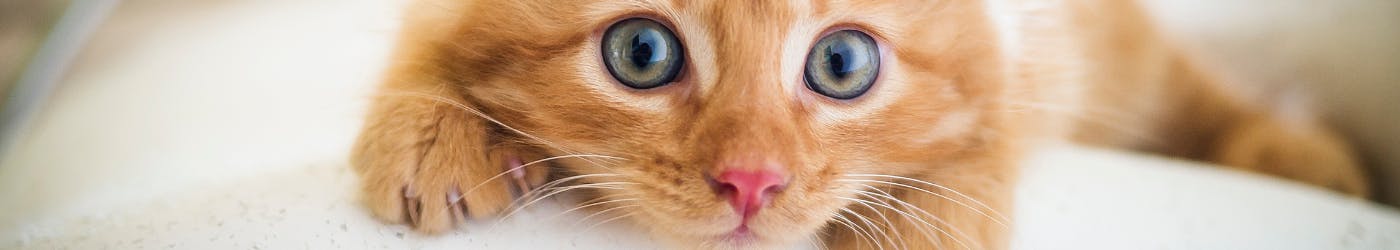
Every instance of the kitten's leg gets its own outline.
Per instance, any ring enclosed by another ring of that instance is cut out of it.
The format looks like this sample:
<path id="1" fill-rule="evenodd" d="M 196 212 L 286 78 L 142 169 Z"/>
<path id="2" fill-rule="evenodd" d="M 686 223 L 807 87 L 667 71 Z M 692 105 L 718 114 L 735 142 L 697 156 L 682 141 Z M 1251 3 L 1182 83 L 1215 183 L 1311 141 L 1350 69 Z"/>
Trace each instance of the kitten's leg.
<path id="1" fill-rule="evenodd" d="M 1123 105 L 1123 100 L 1100 102 L 1097 107 L 1119 107 L 1119 114 L 1132 114 L 1110 123 L 1129 124 L 1134 120 L 1147 129 L 1146 138 L 1137 138 L 1131 135 L 1106 133 L 1109 129 L 1086 123 L 1077 136 L 1081 139 L 1165 153 L 1171 155 L 1213 162 L 1250 171 L 1282 177 L 1362 197 L 1369 196 L 1369 187 L 1362 167 L 1354 157 L 1354 151 L 1331 130 L 1309 114 L 1284 110 L 1274 106 L 1291 104 L 1275 102 L 1271 105 L 1254 105 L 1243 98 L 1231 95 L 1219 82 L 1177 55 L 1169 62 L 1165 63 L 1167 78 L 1161 81 L 1143 81 L 1142 85 L 1128 86 L 1153 90 L 1133 92 L 1121 89 L 1117 92 L 1156 101 L 1147 106 Z"/>
<path id="2" fill-rule="evenodd" d="M 1353 157 L 1353 151 L 1330 130 L 1308 114 L 1279 110 L 1280 100 L 1269 100 L 1269 104 L 1252 102 L 1229 91 L 1218 77 L 1155 32 L 1148 17 L 1133 1 L 1088 0 L 1074 2 L 1075 25 L 1081 29 L 1084 54 L 1089 60 L 1082 65 L 1084 81 L 1088 83 L 1083 101 L 1083 120 L 1074 136 L 1079 141 L 1165 153 L 1174 156 L 1203 160 L 1291 179 L 1359 196 L 1369 196 L 1369 187 L 1362 168 Z"/>
<path id="3" fill-rule="evenodd" d="M 1169 115 L 1166 139 L 1168 151 L 1250 171 L 1283 177 L 1361 197 L 1369 197 L 1369 185 L 1362 167 L 1354 157 L 1354 151 L 1331 130 L 1310 114 L 1304 113 L 1291 114 L 1273 105 L 1296 105 L 1276 102 L 1272 105 L 1250 105 L 1225 93 L 1218 83 L 1184 61 L 1172 64 L 1176 75 L 1171 83 L 1194 89 L 1194 93 L 1183 94 L 1177 97 L 1185 101 L 1179 104 L 1183 109 Z M 1188 135 L 1196 138 L 1169 139 L 1176 135 Z M 1200 119 L 1211 115 L 1220 117 Z"/>
<path id="4" fill-rule="evenodd" d="M 1330 130 L 1310 122 L 1299 123 L 1284 121 L 1271 117 L 1250 117 L 1231 125 L 1217 140 L 1214 151 L 1207 160 L 1249 171 L 1275 175 L 1361 197 L 1368 197 L 1370 192 L 1363 170 L 1346 143 Z"/>
<path id="5" fill-rule="evenodd" d="M 495 215 L 508 206 L 512 199 L 512 189 L 518 189 L 519 185 L 511 182 L 518 176 L 506 172 L 512 166 L 538 158 L 538 156 L 515 150 L 516 147 L 492 147 L 493 129 L 487 121 L 447 102 L 465 103 L 449 94 L 396 89 L 391 83 L 375 102 L 354 150 L 351 164 L 361 177 L 362 197 L 375 217 L 391 223 L 409 223 L 420 231 L 431 233 L 447 230 L 467 217 L 478 218 Z M 526 176 L 533 185 L 538 185 L 543 179 L 544 166 L 525 168 L 531 173 Z"/>

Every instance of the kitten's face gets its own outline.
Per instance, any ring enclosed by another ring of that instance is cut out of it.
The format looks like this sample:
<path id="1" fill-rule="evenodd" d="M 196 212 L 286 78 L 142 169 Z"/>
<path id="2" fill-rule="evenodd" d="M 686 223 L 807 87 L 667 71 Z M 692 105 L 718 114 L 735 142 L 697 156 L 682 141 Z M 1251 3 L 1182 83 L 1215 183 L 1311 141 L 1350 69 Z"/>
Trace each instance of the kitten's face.
<path id="1" fill-rule="evenodd" d="M 857 195 L 867 174 L 937 178 L 986 157 L 985 149 L 998 144 L 1000 76 L 993 34 L 977 1 L 690 1 L 682 0 L 554 1 L 479 0 L 458 12 L 464 16 L 455 25 L 423 24 L 414 29 L 443 36 L 427 46 L 444 77 L 464 87 L 468 99 L 499 121 L 545 141 L 520 138 L 556 155 L 572 153 L 616 156 L 623 159 L 568 159 L 557 163 L 586 183 L 608 183 L 594 190 L 618 209 L 597 217 L 619 217 L 690 246 L 722 247 L 783 245 L 815 235 Z M 765 173 L 763 177 L 776 177 L 773 188 L 759 188 L 758 208 L 746 219 L 744 206 L 734 205 L 735 188 L 720 177 L 731 171 Z M 629 20 L 643 22 L 621 31 L 623 46 L 604 46 L 612 30 Z M 869 37 L 845 36 L 834 52 L 818 41 L 846 30 Z M 835 77 L 861 77 L 870 76 L 869 86 L 846 82 L 811 84 Z M 850 67 L 850 61 L 878 70 L 832 73 Z M 649 40 L 647 54 L 636 54 L 638 39 Z M 650 59 L 667 60 L 663 66 L 636 62 Z M 620 47 L 626 54 L 605 60 Z M 654 32 L 638 37 L 637 29 L 668 32 Z M 851 52 L 872 61 L 853 61 Z M 810 68 L 809 60 L 829 61 Z M 813 72 L 825 74 L 824 78 L 811 78 Z"/>

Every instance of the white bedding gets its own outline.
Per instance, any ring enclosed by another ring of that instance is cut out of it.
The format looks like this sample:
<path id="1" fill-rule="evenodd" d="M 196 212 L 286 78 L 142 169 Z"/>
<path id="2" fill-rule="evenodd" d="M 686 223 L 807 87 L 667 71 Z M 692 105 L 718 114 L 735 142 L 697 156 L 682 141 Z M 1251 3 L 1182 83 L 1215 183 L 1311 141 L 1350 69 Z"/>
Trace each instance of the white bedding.
<path id="1" fill-rule="evenodd" d="M 416 234 L 402 227 L 373 222 L 352 197 L 356 178 L 346 170 L 345 156 L 393 32 L 392 1 L 308 1 L 220 2 L 192 1 L 128 1 L 96 36 L 18 148 L 0 163 L 0 248 L 42 249 L 157 248 L 201 249 L 452 248 L 474 249 L 657 248 L 647 237 L 622 223 L 609 223 L 584 231 L 596 221 L 577 223 L 579 213 L 550 219 L 561 210 L 559 203 L 545 203 L 494 227 L 490 221 L 470 223 L 467 228 L 436 237 Z M 1054 144 L 1029 158 L 1018 190 L 1014 247 L 1020 249 L 1400 249 L 1400 214 L 1393 209 L 1263 177 L 1148 156 Z M 189 11 L 154 12 L 162 8 L 181 8 Z"/>
<path id="2" fill-rule="evenodd" d="M 1294 184 L 1192 164 L 1122 153 L 1065 146 L 1042 151 L 1029 161 L 1017 197 L 1014 249 L 1394 249 L 1400 246 L 1400 212 Z M 498 224 L 494 221 L 472 221 L 464 228 L 439 236 L 418 235 L 404 226 L 388 226 L 373 220 L 354 198 L 355 177 L 342 163 L 328 162 L 200 185 L 143 200 L 130 200 L 119 206 L 54 207 L 81 211 L 64 217 L 22 218 L 17 232 L 7 232 L 3 247 L 31 249 L 125 249 L 159 247 L 182 249 L 332 249 L 653 249 L 665 247 L 623 223 L 600 224 L 601 218 L 580 221 L 585 215 L 576 213 L 559 216 L 567 202 L 550 200 Z"/>

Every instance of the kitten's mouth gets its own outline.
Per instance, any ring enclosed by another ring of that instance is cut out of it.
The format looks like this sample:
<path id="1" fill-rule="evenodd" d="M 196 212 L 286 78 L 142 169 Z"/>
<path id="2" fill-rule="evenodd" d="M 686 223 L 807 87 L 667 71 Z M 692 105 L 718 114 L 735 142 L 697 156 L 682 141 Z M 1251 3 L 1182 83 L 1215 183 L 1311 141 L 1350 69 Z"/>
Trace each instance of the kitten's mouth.
<path id="1" fill-rule="evenodd" d="M 732 238 L 749 238 L 754 236 L 746 224 L 742 224 L 728 235 Z"/>
<path id="2" fill-rule="evenodd" d="M 724 241 L 734 245 L 743 246 L 758 243 L 759 239 L 757 235 L 750 230 L 746 223 L 745 224 L 741 224 L 736 228 L 728 233 L 721 236 L 722 241 Z"/>

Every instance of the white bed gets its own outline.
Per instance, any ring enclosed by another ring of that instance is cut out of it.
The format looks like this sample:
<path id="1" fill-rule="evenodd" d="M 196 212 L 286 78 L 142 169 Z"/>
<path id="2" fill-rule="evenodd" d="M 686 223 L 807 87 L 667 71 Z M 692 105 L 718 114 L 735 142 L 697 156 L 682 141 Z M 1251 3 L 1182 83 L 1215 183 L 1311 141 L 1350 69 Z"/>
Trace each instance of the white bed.
<path id="1" fill-rule="evenodd" d="M 462 248 L 467 249 L 647 249 L 660 247 L 623 223 L 609 223 L 584 231 L 592 222 L 576 223 L 578 214 L 549 219 L 562 210 L 556 201 L 540 205 L 494 227 L 490 221 L 480 221 L 442 236 L 425 236 L 373 221 L 354 199 L 356 177 L 347 170 L 346 154 L 395 27 L 393 1 L 131 1 L 117 9 L 109 23 L 99 30 L 29 131 L 0 166 L 0 248 L 39 249 L 171 248 L 192 249 Z M 1400 211 L 1277 180 L 1182 161 L 1066 145 L 1050 145 L 1027 160 L 1017 198 L 1015 249 L 1400 249 Z M 183 8 L 172 13 L 161 8 Z"/>

